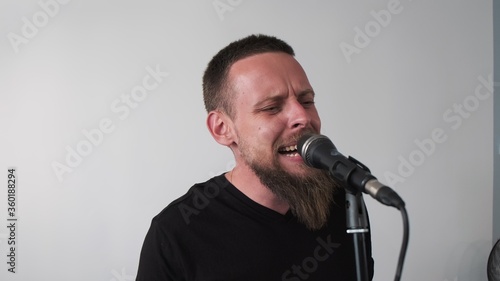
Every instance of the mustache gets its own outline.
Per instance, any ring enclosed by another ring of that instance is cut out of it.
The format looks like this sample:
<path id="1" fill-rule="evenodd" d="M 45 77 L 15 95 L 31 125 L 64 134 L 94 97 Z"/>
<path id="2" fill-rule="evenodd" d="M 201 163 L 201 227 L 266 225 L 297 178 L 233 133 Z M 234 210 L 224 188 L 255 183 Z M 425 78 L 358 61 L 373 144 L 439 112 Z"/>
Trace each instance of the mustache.
<path id="1" fill-rule="evenodd" d="M 298 140 L 303 136 L 307 134 L 318 134 L 320 133 L 311 128 L 309 128 L 301 131 L 278 141 L 275 145 L 274 150 L 277 151 L 281 148 L 285 146 L 288 146 L 292 144 L 297 144 Z"/>

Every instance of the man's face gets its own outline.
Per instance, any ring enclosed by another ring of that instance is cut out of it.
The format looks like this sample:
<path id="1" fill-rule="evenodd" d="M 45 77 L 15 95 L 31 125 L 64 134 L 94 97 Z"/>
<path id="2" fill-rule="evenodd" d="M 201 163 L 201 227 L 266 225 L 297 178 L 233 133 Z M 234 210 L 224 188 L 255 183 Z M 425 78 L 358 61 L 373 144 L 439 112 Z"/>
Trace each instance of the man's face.
<path id="1" fill-rule="evenodd" d="M 293 57 L 284 53 L 263 53 L 240 60 L 231 67 L 229 74 L 229 80 L 232 87 L 235 130 L 238 138 L 236 148 L 246 164 L 257 162 L 263 167 L 276 168 L 277 164 L 282 170 L 298 176 L 306 174 L 310 169 L 306 168 L 302 159 L 296 150 L 297 140 L 306 132 L 319 133 L 321 124 L 314 102 L 314 92 L 303 69 Z"/>
<path id="2" fill-rule="evenodd" d="M 229 73 L 229 78 L 234 95 L 234 111 L 233 122 L 236 135 L 233 146 L 237 160 L 237 165 L 245 165 L 256 174 L 262 184 L 266 186 L 277 196 L 287 202 L 293 214 L 310 229 L 319 229 L 324 226 L 328 218 L 334 188 L 338 186 L 326 171 L 316 169 L 306 166 L 301 157 L 296 150 L 297 141 L 305 133 L 320 133 L 320 120 L 314 104 L 314 93 L 303 70 L 293 57 L 282 53 L 266 53 L 253 56 L 239 61 L 233 65 Z"/>

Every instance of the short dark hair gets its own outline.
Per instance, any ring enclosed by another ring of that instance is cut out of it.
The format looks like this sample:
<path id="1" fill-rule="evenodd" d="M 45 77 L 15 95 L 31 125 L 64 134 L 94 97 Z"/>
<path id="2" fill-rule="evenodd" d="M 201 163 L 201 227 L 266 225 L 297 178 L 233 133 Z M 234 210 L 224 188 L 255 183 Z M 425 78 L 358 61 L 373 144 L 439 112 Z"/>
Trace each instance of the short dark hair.
<path id="1" fill-rule="evenodd" d="M 208 112 L 215 110 L 221 110 L 231 117 L 235 117 L 232 107 L 232 99 L 229 95 L 229 86 L 227 78 L 230 67 L 236 62 L 240 60 L 253 55 L 271 52 L 282 52 L 295 57 L 294 49 L 288 44 L 282 40 L 272 36 L 259 34 L 255 35 L 251 35 L 233 42 L 228 45 L 217 53 L 208 64 L 203 76 L 203 95 L 205 107 Z"/>

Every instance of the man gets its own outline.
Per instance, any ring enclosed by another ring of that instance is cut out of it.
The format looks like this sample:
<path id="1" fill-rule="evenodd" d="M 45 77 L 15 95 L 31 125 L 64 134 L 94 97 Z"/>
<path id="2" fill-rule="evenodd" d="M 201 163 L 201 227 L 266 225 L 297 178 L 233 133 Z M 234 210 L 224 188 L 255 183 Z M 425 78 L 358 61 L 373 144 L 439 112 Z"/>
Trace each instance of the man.
<path id="1" fill-rule="evenodd" d="M 307 167 L 297 152 L 297 140 L 306 133 L 320 133 L 321 122 L 314 103 L 315 94 L 302 67 L 295 59 L 293 49 L 286 43 L 274 37 L 262 35 L 252 35 L 232 43 L 220 51 L 210 62 L 203 77 L 204 100 L 207 111 L 207 126 L 215 141 L 232 149 L 236 163 L 234 169 L 207 182 L 194 185 L 187 194 L 173 202 L 154 218 L 143 245 L 137 277 L 137 281 L 173 280 L 356 280 L 354 252 L 351 235 L 346 234 L 345 191 L 323 171 Z M 370 239 L 367 243 L 370 277 L 374 275 Z"/>

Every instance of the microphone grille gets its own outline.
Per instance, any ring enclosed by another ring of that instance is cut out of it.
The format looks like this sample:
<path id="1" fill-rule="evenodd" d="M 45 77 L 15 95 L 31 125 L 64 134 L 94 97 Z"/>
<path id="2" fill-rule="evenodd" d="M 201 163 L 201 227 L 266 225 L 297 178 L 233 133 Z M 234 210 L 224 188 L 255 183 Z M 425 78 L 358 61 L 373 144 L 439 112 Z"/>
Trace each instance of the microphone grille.
<path id="1" fill-rule="evenodd" d="M 304 134 L 299 140 L 297 146 L 298 152 L 301 156 L 306 164 L 312 167 L 314 167 L 312 161 L 312 153 L 310 153 L 311 149 L 311 144 L 319 139 L 323 138 L 324 136 L 317 134 Z"/>

